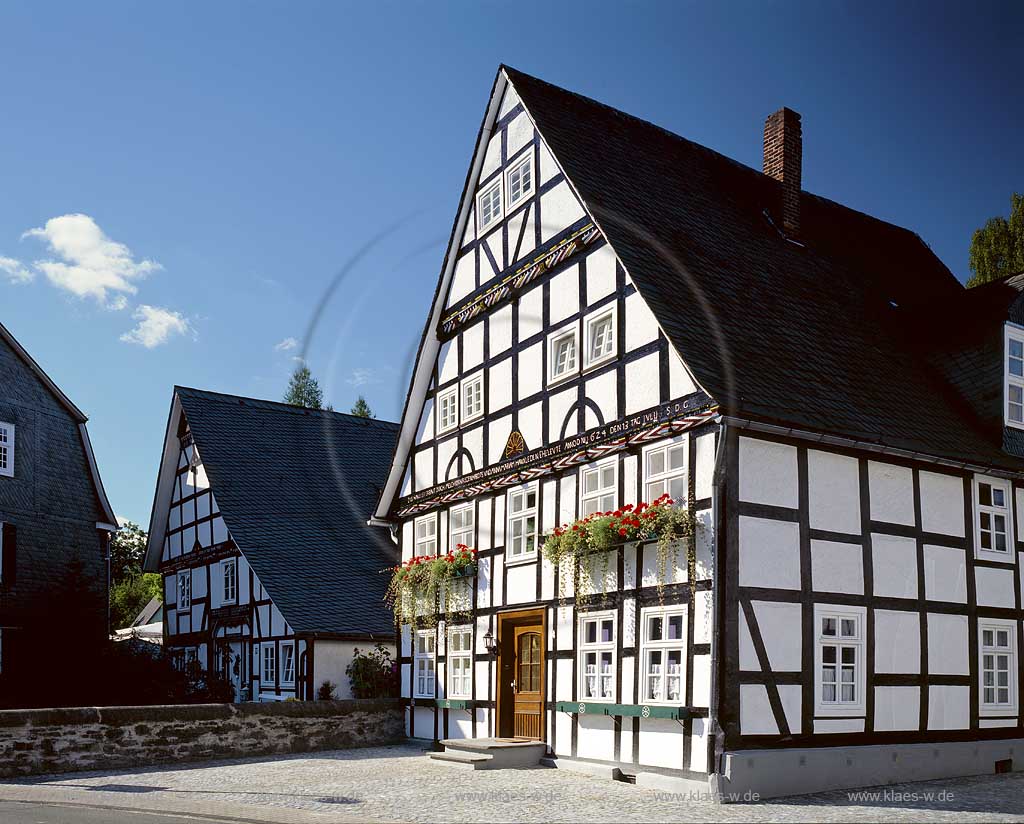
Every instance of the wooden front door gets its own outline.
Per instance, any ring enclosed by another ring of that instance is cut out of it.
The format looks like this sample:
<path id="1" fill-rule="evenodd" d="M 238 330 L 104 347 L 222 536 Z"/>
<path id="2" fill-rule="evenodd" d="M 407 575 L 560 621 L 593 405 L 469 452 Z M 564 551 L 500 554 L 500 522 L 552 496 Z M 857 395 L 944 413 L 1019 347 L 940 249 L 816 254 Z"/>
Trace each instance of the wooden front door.
<path id="1" fill-rule="evenodd" d="M 513 737 L 543 740 L 545 674 L 544 659 L 544 624 L 542 612 L 516 613 L 499 617 L 499 669 L 501 681 L 499 685 L 499 715 L 498 736 Z"/>

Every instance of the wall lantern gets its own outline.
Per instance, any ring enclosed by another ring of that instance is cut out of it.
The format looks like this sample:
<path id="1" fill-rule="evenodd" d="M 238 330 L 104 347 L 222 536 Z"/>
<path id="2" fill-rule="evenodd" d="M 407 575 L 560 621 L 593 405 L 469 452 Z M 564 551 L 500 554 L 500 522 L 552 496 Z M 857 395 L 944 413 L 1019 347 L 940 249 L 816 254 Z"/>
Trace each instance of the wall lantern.
<path id="1" fill-rule="evenodd" d="M 498 642 L 489 629 L 483 638 L 484 645 L 487 653 L 493 656 L 498 652 Z"/>

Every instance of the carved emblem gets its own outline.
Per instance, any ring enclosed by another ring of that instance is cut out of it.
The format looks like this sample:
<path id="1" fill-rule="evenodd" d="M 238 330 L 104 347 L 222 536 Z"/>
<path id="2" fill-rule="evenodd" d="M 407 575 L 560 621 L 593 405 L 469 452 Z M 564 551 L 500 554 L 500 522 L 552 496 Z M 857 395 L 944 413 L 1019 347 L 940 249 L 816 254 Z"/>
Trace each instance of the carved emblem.
<path id="1" fill-rule="evenodd" d="M 641 716 L 644 718 L 648 718 L 650 715 L 650 707 L 645 705 L 641 710 Z"/>
<path id="2" fill-rule="evenodd" d="M 526 452 L 527 448 L 525 440 L 521 433 L 517 430 L 513 430 L 510 434 L 505 447 L 504 454 L 504 459 L 508 459 L 516 457 Z"/>
<path id="3" fill-rule="evenodd" d="M 587 712 L 586 711 L 586 707 L 585 703 L 581 702 L 580 701 L 578 708 L 578 712 L 582 714 Z"/>

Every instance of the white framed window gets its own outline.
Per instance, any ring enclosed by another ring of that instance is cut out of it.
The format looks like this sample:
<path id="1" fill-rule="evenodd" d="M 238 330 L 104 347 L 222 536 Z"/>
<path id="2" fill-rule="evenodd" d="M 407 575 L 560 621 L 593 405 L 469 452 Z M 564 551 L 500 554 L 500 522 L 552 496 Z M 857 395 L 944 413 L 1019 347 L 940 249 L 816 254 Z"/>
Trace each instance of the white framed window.
<path id="1" fill-rule="evenodd" d="M 979 476 L 974 476 L 974 491 L 975 503 L 974 507 L 976 554 L 980 558 L 1010 562 L 1014 561 L 1011 507 L 1011 486 L 1008 480 Z"/>
<path id="2" fill-rule="evenodd" d="M 644 500 L 650 503 L 667 493 L 676 502 L 685 504 L 688 498 L 687 481 L 687 441 L 685 435 L 672 441 L 656 444 L 644 450 L 643 454 L 644 466 Z"/>
<path id="3" fill-rule="evenodd" d="M 179 572 L 177 576 L 177 610 L 187 609 L 191 607 L 191 570 L 185 570 Z"/>
<path id="4" fill-rule="evenodd" d="M 478 374 L 462 382 L 462 422 L 466 423 L 483 415 L 483 373 Z"/>
<path id="5" fill-rule="evenodd" d="M 990 714 L 1017 715 L 1016 660 L 1016 628 L 1013 621 L 993 619 L 979 619 L 979 654 L 982 662 L 979 668 L 981 711 Z"/>
<path id="6" fill-rule="evenodd" d="M 495 181 L 483 189 L 477 197 L 477 215 L 478 229 L 483 230 L 500 219 L 502 215 L 502 179 L 500 175 Z"/>
<path id="7" fill-rule="evenodd" d="M 815 605 L 816 659 L 815 682 L 817 715 L 853 715 L 864 712 L 865 668 L 864 626 L 866 621 L 865 608 L 823 605 Z"/>
<path id="8" fill-rule="evenodd" d="M 449 513 L 449 551 L 454 552 L 459 543 L 471 548 L 475 545 L 475 506 L 470 504 L 452 508 Z"/>
<path id="9" fill-rule="evenodd" d="M 682 606 L 648 608 L 641 611 L 642 704 L 682 704 L 685 700 L 686 633 L 685 620 L 686 608 Z"/>
<path id="10" fill-rule="evenodd" d="M 618 491 L 618 462 L 615 458 L 598 464 L 582 467 L 580 471 L 581 483 L 581 512 L 584 517 L 600 512 L 611 511 L 617 509 Z"/>
<path id="11" fill-rule="evenodd" d="M 1005 329 L 1004 349 L 1005 353 L 1004 375 L 1005 397 L 1004 419 L 1007 426 L 1024 429 L 1024 329 L 1007 325 Z"/>
<path id="12" fill-rule="evenodd" d="M 262 662 L 261 673 L 261 683 L 268 685 L 276 683 L 277 667 L 277 653 L 276 644 L 272 642 L 262 644 L 261 657 Z"/>
<path id="13" fill-rule="evenodd" d="M 415 532 L 414 543 L 414 556 L 435 556 L 437 552 L 437 525 L 436 518 L 433 514 L 416 519 L 414 527 Z"/>
<path id="14" fill-rule="evenodd" d="M 420 630 L 415 633 L 414 662 L 414 697 L 431 698 L 435 697 L 435 637 L 434 630 Z"/>
<path id="15" fill-rule="evenodd" d="M 237 601 L 238 580 L 237 573 L 237 559 L 232 558 L 222 561 L 222 601 L 225 603 L 233 603 Z"/>
<path id="16" fill-rule="evenodd" d="M 281 673 L 280 680 L 282 685 L 294 685 L 295 681 L 295 646 L 293 642 L 282 643 L 281 650 Z"/>
<path id="17" fill-rule="evenodd" d="M 15 425 L 10 423 L 0 422 L 0 476 L 13 477 L 14 473 L 15 437 Z"/>
<path id="18" fill-rule="evenodd" d="M 517 160 L 512 163 L 506 173 L 506 187 L 508 206 L 509 210 L 518 203 L 532 194 L 534 190 L 533 150 L 531 147 L 522 158 Z"/>
<path id="19" fill-rule="evenodd" d="M 449 630 L 446 661 L 447 665 L 448 679 L 447 696 L 452 697 L 467 698 L 471 697 L 472 679 L 472 627 L 454 627 Z"/>
<path id="20" fill-rule="evenodd" d="M 580 675 L 579 694 L 583 700 L 604 701 L 614 701 L 616 680 L 616 621 L 614 612 L 605 613 L 586 613 L 579 618 L 579 658 L 578 667 Z"/>
<path id="21" fill-rule="evenodd" d="M 506 561 L 535 558 L 537 548 L 537 503 L 538 489 L 537 484 L 529 484 L 522 487 L 510 490 L 507 497 L 508 524 L 507 531 Z"/>
<path id="22" fill-rule="evenodd" d="M 577 372 L 578 368 L 577 335 L 576 327 L 572 327 L 556 334 L 549 338 L 548 371 L 548 378 L 549 382 L 559 381 Z"/>
<path id="23" fill-rule="evenodd" d="M 616 325 L 614 308 L 600 312 L 588 318 L 585 323 L 585 350 L 586 354 L 585 365 L 589 367 L 603 362 L 615 356 L 615 333 Z"/>
<path id="24" fill-rule="evenodd" d="M 443 433 L 458 427 L 458 386 L 437 393 L 438 422 L 438 434 Z"/>

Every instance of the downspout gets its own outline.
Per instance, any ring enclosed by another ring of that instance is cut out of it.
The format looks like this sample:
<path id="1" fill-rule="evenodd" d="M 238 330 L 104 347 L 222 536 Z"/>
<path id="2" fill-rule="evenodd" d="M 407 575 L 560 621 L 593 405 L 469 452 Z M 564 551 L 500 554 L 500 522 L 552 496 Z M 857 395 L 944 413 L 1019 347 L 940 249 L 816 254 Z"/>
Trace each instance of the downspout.
<path id="1" fill-rule="evenodd" d="M 721 510 L 726 473 L 724 465 L 728 439 L 728 424 L 724 418 L 719 418 L 720 430 L 716 451 L 712 493 L 712 521 L 714 532 L 713 566 L 712 573 L 712 604 L 713 612 L 711 648 L 711 677 L 708 734 L 712 736 L 714 742 L 713 757 L 708 767 L 709 788 L 713 796 L 717 796 L 720 791 L 718 776 L 720 775 L 724 750 L 724 733 L 719 725 L 721 685 L 719 661 L 720 657 L 723 608 L 720 600 L 722 596 L 722 585 L 721 580 L 725 567 L 722 557 L 724 521 Z"/>

